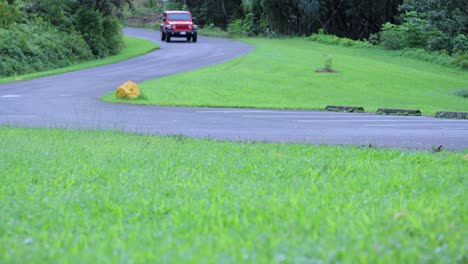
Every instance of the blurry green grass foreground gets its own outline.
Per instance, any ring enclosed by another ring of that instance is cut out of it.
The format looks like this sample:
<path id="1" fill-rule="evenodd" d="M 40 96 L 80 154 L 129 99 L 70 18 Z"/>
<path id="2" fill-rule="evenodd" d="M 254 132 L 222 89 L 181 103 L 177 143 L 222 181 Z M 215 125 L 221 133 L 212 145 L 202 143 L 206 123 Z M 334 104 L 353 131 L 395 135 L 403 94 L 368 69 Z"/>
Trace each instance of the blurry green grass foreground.
<path id="1" fill-rule="evenodd" d="M 0 128 L 0 263 L 242 263 L 337 263 L 466 263 L 468 238 L 467 177 L 468 160 L 467 153 L 427 152 L 332 146 L 317 146 L 292 144 L 241 143 L 221 142 L 175 137 L 157 137 L 106 131 L 83 131 Z"/>

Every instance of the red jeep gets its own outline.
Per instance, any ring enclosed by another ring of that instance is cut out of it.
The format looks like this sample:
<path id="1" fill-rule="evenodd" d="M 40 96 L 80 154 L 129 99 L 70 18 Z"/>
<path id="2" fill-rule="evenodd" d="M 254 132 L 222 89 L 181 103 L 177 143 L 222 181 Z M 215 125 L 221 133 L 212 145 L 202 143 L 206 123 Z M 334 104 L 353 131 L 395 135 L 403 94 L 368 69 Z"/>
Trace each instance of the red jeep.
<path id="1" fill-rule="evenodd" d="M 193 19 L 191 13 L 187 11 L 165 11 L 163 14 L 163 23 L 160 27 L 161 33 L 161 40 L 164 41 L 170 42 L 172 37 L 181 37 L 185 38 L 189 41 L 197 42 L 197 25 L 193 25 Z"/>

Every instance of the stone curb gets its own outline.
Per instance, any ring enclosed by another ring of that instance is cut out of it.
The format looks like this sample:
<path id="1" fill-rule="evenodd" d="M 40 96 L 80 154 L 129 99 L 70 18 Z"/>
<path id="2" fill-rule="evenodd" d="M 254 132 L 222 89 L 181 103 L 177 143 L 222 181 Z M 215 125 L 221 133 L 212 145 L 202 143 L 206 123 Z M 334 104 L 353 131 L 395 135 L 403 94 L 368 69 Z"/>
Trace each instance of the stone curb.
<path id="1" fill-rule="evenodd" d="M 440 118 L 445 118 L 462 119 L 468 119 L 468 112 L 454 112 L 444 111 L 440 111 L 435 114 L 435 117 Z"/>
<path id="2" fill-rule="evenodd" d="M 362 113 L 364 112 L 364 108 L 363 107 L 345 106 L 339 106 L 330 105 L 326 106 L 325 110 L 329 111 L 342 112 L 351 112 Z"/>
<path id="3" fill-rule="evenodd" d="M 411 116 L 421 116 L 422 114 L 420 110 L 404 109 L 394 109 L 380 108 L 377 110 L 377 114 L 388 115 L 392 115 Z"/>
<path id="4" fill-rule="evenodd" d="M 386 115 L 414 116 L 421 116 L 422 114 L 421 110 L 407 109 L 396 109 L 380 108 L 377 110 L 377 114 Z M 349 106 L 327 105 L 325 110 L 329 111 L 338 112 L 344 112 L 363 113 L 365 112 L 363 107 Z M 463 119 L 468 120 L 468 112 L 458 112 L 442 111 L 438 111 L 433 117 L 440 118 Z"/>

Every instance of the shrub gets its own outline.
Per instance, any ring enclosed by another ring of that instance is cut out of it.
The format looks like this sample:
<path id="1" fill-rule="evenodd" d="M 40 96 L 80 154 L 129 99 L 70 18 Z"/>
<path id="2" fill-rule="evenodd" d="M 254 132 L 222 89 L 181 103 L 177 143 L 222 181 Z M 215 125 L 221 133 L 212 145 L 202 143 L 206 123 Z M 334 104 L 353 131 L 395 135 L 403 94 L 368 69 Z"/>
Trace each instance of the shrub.
<path id="1" fill-rule="evenodd" d="M 383 25 L 380 35 L 380 41 L 381 45 L 384 49 L 391 50 L 397 50 L 402 48 L 402 29 L 395 25 L 390 23 L 387 23 Z"/>
<path id="2" fill-rule="evenodd" d="M 10 5 L 6 3 L 2 2 L 0 2 L 0 28 L 6 28 L 12 25 L 13 23 L 18 22 L 19 18 L 22 16 L 20 11 L 17 7 L 16 5 Z"/>
<path id="3" fill-rule="evenodd" d="M 72 0 L 8 1 L 0 0 L 0 76 L 7 76 L 51 69 L 66 66 L 81 61 L 115 54 L 119 52 L 123 46 L 121 25 L 117 18 L 123 5 L 120 1 L 94 1 L 90 0 L 78 1 Z"/>
<path id="4" fill-rule="evenodd" d="M 22 74 L 52 69 L 67 66 L 71 64 L 93 58 L 89 47 L 81 37 L 80 35 L 70 34 L 42 25 L 17 24 L 16 26 L 8 29 L 0 29 L 0 77 Z"/>
<path id="5" fill-rule="evenodd" d="M 121 50 L 123 46 L 122 37 L 122 29 L 118 19 L 111 17 L 107 17 L 103 19 L 102 24 L 103 32 L 103 36 L 105 43 L 106 48 L 109 55 L 114 55 L 116 54 Z"/>
<path id="6" fill-rule="evenodd" d="M 122 33 L 122 29 L 119 21 L 116 17 L 106 16 L 105 17 L 98 11 L 84 6 L 79 9 L 76 14 L 76 24 L 75 26 L 82 35 L 84 39 L 91 48 L 93 54 L 97 57 L 104 57 L 116 54 L 123 48 Z"/>
<path id="7" fill-rule="evenodd" d="M 227 31 L 231 36 L 236 37 L 240 37 L 255 36 L 259 34 L 261 30 L 260 29 L 260 25 L 255 21 L 254 16 L 252 13 L 248 13 L 241 19 L 237 19 L 232 22 L 228 24 Z M 266 33 L 265 36 L 269 37 Z"/>
<path id="8" fill-rule="evenodd" d="M 30 3 L 24 7 L 27 13 L 35 14 L 33 16 L 41 19 L 40 20 L 48 23 L 61 31 L 70 32 L 70 30 L 73 30 L 73 18 L 71 10 L 73 10 L 72 5 L 73 1 L 67 0 L 43 0 L 39 1 L 30 1 Z"/>
<path id="9" fill-rule="evenodd" d="M 228 38 L 232 36 L 227 32 L 218 27 L 217 27 L 213 24 L 211 24 L 203 28 L 199 28 L 198 33 L 204 35 L 214 37 L 219 37 Z"/>
<path id="10" fill-rule="evenodd" d="M 468 69 L 468 52 L 460 52 L 454 55 L 454 57 L 453 64 L 463 69 Z"/>
<path id="11" fill-rule="evenodd" d="M 378 33 L 374 34 L 371 34 L 368 40 L 369 43 L 373 45 L 380 45 L 380 37 Z"/>
<path id="12" fill-rule="evenodd" d="M 103 38 L 104 31 L 102 23 L 102 17 L 100 13 L 94 9 L 90 9 L 86 7 L 82 7 L 77 11 L 76 18 L 76 24 L 75 26 L 81 34 L 88 45 L 91 49 L 93 54 L 97 57 L 104 57 L 108 55 L 108 49 L 107 49 L 104 37 Z"/>
<path id="13" fill-rule="evenodd" d="M 468 89 L 461 89 L 454 91 L 454 93 L 453 94 L 457 96 L 462 96 L 460 97 L 467 98 L 468 100 Z"/>
<path id="14" fill-rule="evenodd" d="M 424 49 L 406 48 L 401 51 L 401 54 L 405 57 L 414 58 L 420 60 L 429 62 L 441 65 L 449 66 L 453 64 L 454 60 L 454 59 L 447 54 L 434 52 L 432 53 L 425 50 Z"/>
<path id="15" fill-rule="evenodd" d="M 340 38 L 336 36 L 332 35 L 326 35 L 322 34 L 318 33 L 320 34 L 314 34 L 306 38 L 309 40 L 325 44 L 332 45 L 351 47 L 359 47 L 364 48 L 373 47 L 370 43 L 362 41 L 357 41 L 346 38 Z"/>
<path id="16" fill-rule="evenodd" d="M 407 12 L 403 17 L 406 22 L 398 26 L 402 35 L 402 42 L 403 47 L 408 48 L 422 48 L 426 47 L 427 43 L 430 38 L 435 32 L 428 31 L 424 20 L 420 18 L 418 13 L 414 12 Z"/>
<path id="17" fill-rule="evenodd" d="M 429 31 L 426 28 L 424 20 L 420 19 L 415 12 L 410 12 L 405 15 L 404 18 L 406 22 L 401 25 L 396 25 L 389 23 L 384 24 L 381 31 L 380 36 L 381 44 L 385 49 L 392 50 L 396 50 L 406 48 L 425 48 L 428 44 L 429 39 L 436 39 L 437 32 Z M 444 39 L 440 39 L 432 44 L 433 48 L 439 47 L 438 43 Z"/>
<path id="18" fill-rule="evenodd" d="M 452 45 L 451 43 L 452 41 L 449 36 L 445 34 L 441 34 L 441 32 L 434 32 L 432 37 L 428 40 L 425 48 L 430 51 L 439 51 L 444 50 L 451 49 Z"/>
<path id="19" fill-rule="evenodd" d="M 453 53 L 464 53 L 468 52 L 468 38 L 463 34 L 459 34 L 453 41 Z"/>
<path id="20" fill-rule="evenodd" d="M 248 32 L 251 30 L 246 26 L 245 26 L 242 20 L 243 19 L 237 19 L 228 25 L 227 31 L 231 36 L 238 37 L 243 37 L 248 36 Z"/>
<path id="21" fill-rule="evenodd" d="M 334 70 L 332 68 L 332 56 L 328 55 L 329 56 L 326 56 L 324 64 L 324 68 L 326 71 L 330 71 Z"/>

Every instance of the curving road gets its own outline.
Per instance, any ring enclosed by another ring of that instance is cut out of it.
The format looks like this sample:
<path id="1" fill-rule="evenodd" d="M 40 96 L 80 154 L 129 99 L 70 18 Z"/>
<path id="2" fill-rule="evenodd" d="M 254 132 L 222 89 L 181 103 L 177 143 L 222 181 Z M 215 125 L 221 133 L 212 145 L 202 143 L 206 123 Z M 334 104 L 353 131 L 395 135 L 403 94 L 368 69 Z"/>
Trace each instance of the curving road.
<path id="1" fill-rule="evenodd" d="M 128 80 L 139 82 L 149 79 L 223 62 L 251 51 L 252 47 L 246 44 L 222 39 L 200 37 L 198 43 L 175 42 L 171 43 L 161 43 L 161 50 L 120 63 L 32 80 L 0 85 L 0 125 L 7 125 L 29 127 L 51 127 L 117 129 L 131 132 L 167 135 L 181 134 L 191 137 L 199 137 L 226 140 L 285 142 L 303 142 L 317 144 L 345 144 L 417 149 L 429 149 L 442 145 L 446 149 L 459 150 L 468 148 L 468 120 L 437 119 L 429 117 L 407 117 L 381 116 L 370 114 L 354 114 L 313 111 L 287 111 L 275 110 L 195 108 L 147 106 L 113 104 L 102 102 L 97 98 Z M 158 42 L 159 32 L 141 29 L 125 29 L 126 35 L 149 39 Z"/>

